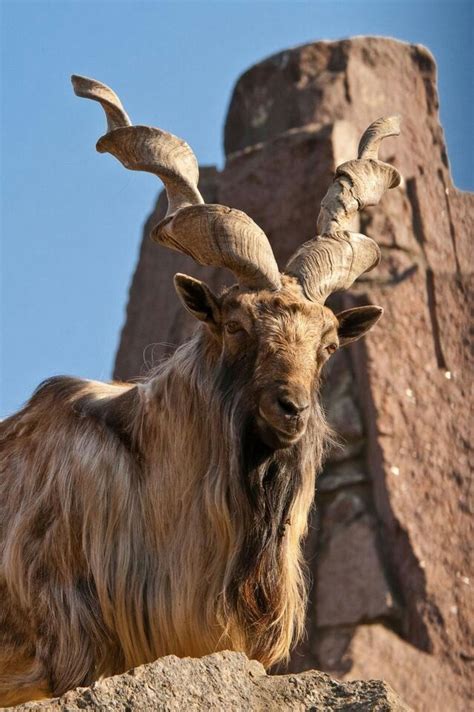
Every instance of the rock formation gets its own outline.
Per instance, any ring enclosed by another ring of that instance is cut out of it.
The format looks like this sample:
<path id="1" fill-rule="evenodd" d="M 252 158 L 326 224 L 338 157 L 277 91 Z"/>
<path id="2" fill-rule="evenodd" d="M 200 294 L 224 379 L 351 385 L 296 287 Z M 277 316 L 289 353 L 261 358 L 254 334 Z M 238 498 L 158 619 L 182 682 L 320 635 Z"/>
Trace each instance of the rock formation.
<path id="1" fill-rule="evenodd" d="M 362 214 L 362 232 L 375 238 L 384 253 L 381 266 L 361 279 L 351 293 L 333 297 L 333 304 L 345 308 L 358 303 L 376 303 L 385 307 L 385 317 L 372 335 L 332 359 L 324 388 L 329 416 L 344 445 L 333 452 L 319 480 L 315 512 L 306 548 L 313 581 L 307 640 L 295 652 L 290 669 L 321 668 L 341 677 L 384 677 L 414 709 L 467 710 L 473 647 L 472 579 L 468 568 L 473 536 L 472 504 L 469 500 L 469 376 L 472 372 L 472 353 L 468 349 L 468 307 L 472 300 L 473 279 L 468 266 L 474 199 L 453 187 L 438 111 L 435 61 L 425 48 L 382 38 L 358 38 L 336 42 L 319 42 L 279 53 L 246 71 L 233 91 L 225 129 L 226 164 L 222 172 L 202 169 L 200 189 L 206 199 L 245 210 L 267 233 L 280 266 L 300 243 L 315 234 L 318 208 L 336 165 L 355 155 L 356 142 L 363 129 L 379 115 L 402 114 L 402 137 L 385 141 L 380 157 L 394 164 L 404 176 L 404 187 L 387 194 L 375 211 Z M 197 267 L 190 259 L 150 243 L 147 228 L 166 212 L 162 197 L 145 228 L 138 266 L 134 277 L 114 375 L 122 380 L 140 376 L 190 334 L 194 324 L 178 303 L 172 284 L 173 273 L 181 271 L 206 280 L 215 290 L 225 283 L 223 271 Z"/>
<path id="2" fill-rule="evenodd" d="M 8 710 L 33 710 L 73 712 L 80 710 L 103 712 L 119 711 L 124 712 L 159 710 L 170 712 L 202 712 L 227 710 L 231 712 L 281 712 L 285 710 L 324 712 L 331 710 L 361 712 L 409 712 L 409 708 L 402 703 L 386 683 L 380 681 L 358 682 L 336 682 L 321 672 L 312 671 L 298 675 L 280 676 L 267 676 L 262 665 L 240 653 L 224 652 L 197 659 L 169 656 L 121 675 L 106 679 L 88 688 L 79 688 L 53 700 L 28 703 Z"/>

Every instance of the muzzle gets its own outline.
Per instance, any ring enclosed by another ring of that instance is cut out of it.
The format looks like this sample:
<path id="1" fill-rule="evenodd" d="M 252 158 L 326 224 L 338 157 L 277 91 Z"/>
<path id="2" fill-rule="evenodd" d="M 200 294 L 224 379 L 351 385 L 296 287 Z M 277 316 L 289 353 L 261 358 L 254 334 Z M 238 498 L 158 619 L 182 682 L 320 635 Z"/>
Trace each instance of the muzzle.
<path id="1" fill-rule="evenodd" d="M 276 449 L 288 447 L 298 441 L 305 432 L 309 416 L 311 402 L 309 393 L 305 387 L 299 384 L 284 384 L 264 391 L 260 399 L 258 407 L 257 424 L 263 441 L 269 446 Z"/>

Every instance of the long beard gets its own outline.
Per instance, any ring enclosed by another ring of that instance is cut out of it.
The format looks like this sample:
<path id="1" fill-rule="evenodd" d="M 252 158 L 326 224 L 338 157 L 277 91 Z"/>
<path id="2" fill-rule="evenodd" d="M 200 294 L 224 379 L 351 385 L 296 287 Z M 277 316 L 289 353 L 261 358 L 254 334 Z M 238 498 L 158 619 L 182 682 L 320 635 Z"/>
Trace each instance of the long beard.
<path id="1" fill-rule="evenodd" d="M 256 424 L 254 384 L 242 381 L 242 374 L 252 369 L 225 369 L 215 372 L 214 392 L 219 420 L 216 424 L 221 444 L 220 448 L 230 466 L 227 484 L 227 506 L 234 536 L 227 568 L 224 587 L 225 615 L 237 620 L 239 628 L 248 636 L 246 649 L 259 659 L 272 661 L 287 654 L 292 639 L 300 633 L 303 624 L 305 599 L 304 573 L 300 553 L 300 541 L 305 532 L 307 517 L 314 492 L 314 479 L 322 459 L 325 441 L 329 431 L 315 393 L 312 411 L 305 433 L 299 441 L 287 448 L 272 449 L 262 441 Z"/>
<path id="2" fill-rule="evenodd" d="M 257 426 L 254 387 L 252 383 L 242 382 L 239 370 L 236 374 L 224 369 L 218 379 L 221 404 L 222 430 L 225 438 L 226 424 L 229 449 L 233 454 L 234 467 L 232 486 L 238 478 L 239 501 L 244 498 L 245 504 L 238 513 L 246 520 L 240 524 L 245 532 L 245 540 L 233 578 L 233 587 L 237 588 L 250 577 L 263 569 L 278 572 L 281 545 L 289 520 L 291 508 L 303 484 L 304 474 L 310 460 L 314 475 L 321 461 L 328 429 L 315 392 L 313 397 L 312 412 L 305 433 L 300 440 L 287 448 L 273 449 L 262 440 Z"/>

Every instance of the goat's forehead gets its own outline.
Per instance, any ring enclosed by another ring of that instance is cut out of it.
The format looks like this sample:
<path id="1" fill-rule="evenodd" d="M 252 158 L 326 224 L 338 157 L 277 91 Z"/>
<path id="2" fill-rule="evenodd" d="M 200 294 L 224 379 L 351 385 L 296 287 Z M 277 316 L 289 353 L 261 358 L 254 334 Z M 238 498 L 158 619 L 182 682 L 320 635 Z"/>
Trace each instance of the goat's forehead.
<path id="1" fill-rule="evenodd" d="M 263 292 L 229 293 L 223 300 L 223 312 L 226 319 L 239 318 L 251 321 L 260 331 L 273 330 L 285 331 L 298 329 L 303 331 L 308 329 L 310 333 L 320 333 L 332 328 L 337 328 L 337 320 L 332 311 L 322 305 L 311 302 L 298 293 L 293 289 L 288 290 L 282 290 L 277 293 L 264 291 Z"/>

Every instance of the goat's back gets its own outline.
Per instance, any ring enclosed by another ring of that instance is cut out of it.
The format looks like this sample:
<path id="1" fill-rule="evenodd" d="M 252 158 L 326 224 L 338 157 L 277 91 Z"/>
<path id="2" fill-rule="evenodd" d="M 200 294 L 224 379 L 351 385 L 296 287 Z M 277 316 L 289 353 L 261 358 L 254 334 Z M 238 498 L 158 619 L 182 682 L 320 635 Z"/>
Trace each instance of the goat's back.
<path id="1" fill-rule="evenodd" d="M 59 376 L 43 383 L 21 411 L 0 423 L 0 635 L 0 704 L 12 704 L 91 681 L 91 672 L 101 668 L 106 672 L 120 667 L 120 660 L 110 662 L 119 648 L 100 610 L 96 579 L 91 569 L 108 565 L 101 557 L 114 555 L 113 548 L 104 553 L 114 534 L 120 542 L 120 528 L 127 529 L 133 506 L 129 481 L 136 473 L 136 458 L 131 456 L 130 413 L 137 389 L 129 385 L 105 384 Z M 46 661 L 55 659 L 58 663 L 56 669 L 47 668 Z M 103 587 L 110 585 L 103 572 Z M 104 538 L 103 547 L 97 541 Z"/>

